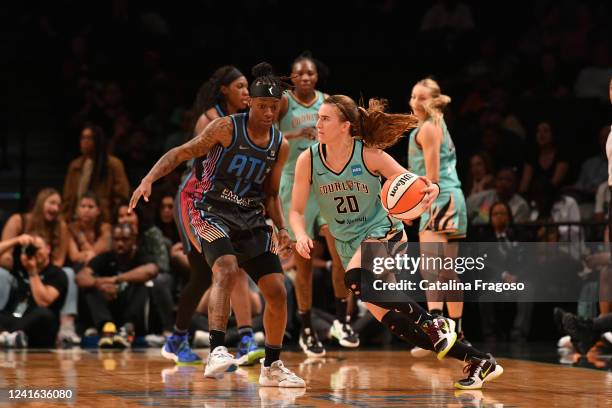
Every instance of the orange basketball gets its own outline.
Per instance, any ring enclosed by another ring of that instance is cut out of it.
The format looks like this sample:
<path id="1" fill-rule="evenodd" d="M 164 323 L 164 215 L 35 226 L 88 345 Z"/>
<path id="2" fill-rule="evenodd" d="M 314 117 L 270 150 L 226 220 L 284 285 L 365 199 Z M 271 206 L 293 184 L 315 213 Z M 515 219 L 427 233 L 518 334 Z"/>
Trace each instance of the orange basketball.
<path id="1" fill-rule="evenodd" d="M 392 177 L 385 182 L 382 188 L 381 195 L 381 201 L 383 206 L 388 213 L 394 217 L 403 220 L 411 220 L 419 217 L 425 211 L 422 204 L 425 194 L 420 191 L 427 186 L 426 182 L 416 174 L 409 172 L 400 173 Z"/>

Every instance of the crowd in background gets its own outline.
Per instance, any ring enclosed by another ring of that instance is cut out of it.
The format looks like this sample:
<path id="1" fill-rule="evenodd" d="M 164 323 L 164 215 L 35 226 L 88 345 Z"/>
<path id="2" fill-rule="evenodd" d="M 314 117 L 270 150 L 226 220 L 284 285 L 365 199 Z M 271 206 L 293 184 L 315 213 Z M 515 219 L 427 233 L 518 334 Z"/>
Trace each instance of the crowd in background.
<path id="1" fill-rule="evenodd" d="M 297 38 L 300 28 L 288 19 L 285 27 L 249 24 L 257 10 L 247 1 L 229 30 L 213 18 L 205 24 L 184 24 L 195 17 L 185 13 L 119 0 L 75 22 L 44 8 L 23 16 L 23 21 L 34 26 L 25 42 L 37 43 L 49 68 L 40 80 L 52 94 L 56 143 L 60 146 L 56 170 L 64 182 L 51 188 L 30 184 L 31 204 L 12 214 L 3 213 L 0 267 L 0 344 L 42 346 L 79 344 L 82 337 L 115 330 L 117 343 L 129 345 L 135 336 L 145 336 L 149 344 L 159 344 L 172 328 L 177 295 L 189 272 L 173 217 L 174 197 L 184 168 L 179 168 L 156 184 L 151 202 L 129 215 L 126 202 L 131 191 L 163 152 L 190 139 L 199 114 L 192 107 L 199 84 L 216 66 L 232 63 L 245 68 L 262 59 L 273 61 L 279 73 L 288 72 L 291 58 L 278 57 L 278 53 L 252 55 L 259 37 L 292 57 L 307 47 L 332 70 L 321 75 L 320 88 L 329 93 L 372 93 L 390 98 L 392 111 L 407 111 L 410 84 L 425 74 L 433 74 L 453 100 L 444 116 L 457 147 L 459 170 L 467 204 L 471 241 L 518 242 L 524 241 L 569 242 L 604 241 L 604 226 L 610 200 L 604 145 L 610 129 L 609 81 L 612 76 L 612 51 L 608 3 L 537 1 L 519 12 L 504 4 L 478 11 L 460 1 L 437 1 L 414 11 L 398 1 L 358 2 L 353 6 L 371 18 L 370 24 L 358 25 L 349 33 L 333 26 L 318 34 Z M 525 339 L 532 335 L 533 308 L 519 303 L 512 327 L 495 325 L 509 310 L 498 311 L 497 320 L 489 308 L 474 308 L 467 318 L 482 337 Z M 314 305 L 322 318 L 334 307 L 328 262 L 315 273 Z M 353 325 L 367 344 L 384 344 L 392 341 L 363 309 L 355 308 L 360 322 Z M 413 24 L 407 31 L 386 36 L 377 27 L 410 18 Z M 389 151 L 400 163 L 409 166 L 404 140 Z M 230 16 L 228 6 L 207 2 L 201 12 Z M 522 17 L 498 27 L 491 19 L 504 12 Z M 314 5 L 304 5 L 299 18 L 322 18 Z M 193 331 L 206 331 L 198 321 L 207 311 L 201 303 Z M 584 254 L 578 247 L 573 273 L 578 274 Z M 261 313 L 261 299 L 253 289 L 253 311 Z M 292 335 L 295 301 L 290 301 L 289 339 Z M 366 83 L 354 80 L 362 69 L 370 71 Z M 414 62 L 404 67 L 398 53 Z M 266 8 L 281 7 L 277 1 L 267 1 Z M 578 284 L 598 281 L 594 274 Z M 30 256 L 24 249 L 34 246 L 38 251 Z M 327 260 L 322 244 L 318 257 Z M 503 280 L 518 279 L 510 271 Z M 285 265 L 291 277 L 291 259 Z"/>

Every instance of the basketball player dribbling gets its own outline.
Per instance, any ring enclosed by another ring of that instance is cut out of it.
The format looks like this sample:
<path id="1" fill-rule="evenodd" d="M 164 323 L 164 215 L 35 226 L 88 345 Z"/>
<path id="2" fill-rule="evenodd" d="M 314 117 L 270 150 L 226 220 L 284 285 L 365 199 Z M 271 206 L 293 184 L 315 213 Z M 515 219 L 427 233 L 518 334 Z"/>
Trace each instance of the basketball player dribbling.
<path id="1" fill-rule="evenodd" d="M 414 84 L 409 105 L 419 120 L 419 126 L 410 133 L 408 156 L 410 172 L 426 177 L 439 184 L 441 192 L 428 211 L 421 216 L 419 230 L 419 240 L 423 251 L 434 256 L 457 257 L 458 247 L 456 240 L 465 237 L 467 228 L 467 218 L 465 201 L 456 169 L 456 156 L 455 147 L 443 117 L 442 110 L 451 101 L 448 96 L 441 94 L 439 85 L 432 78 L 426 78 Z M 449 317 L 454 320 L 459 341 L 466 342 L 462 329 L 463 295 L 461 291 L 450 292 L 427 290 L 426 293 L 429 312 L 434 315 L 441 315 L 446 302 Z M 422 276 L 431 281 L 459 280 L 455 270 L 426 270 L 421 268 Z M 417 347 L 412 350 L 412 355 L 418 357 L 426 355 L 430 352 Z M 436 253 L 442 248 L 443 254 Z"/>
<path id="2" fill-rule="evenodd" d="M 306 231 L 304 214 L 309 195 L 313 194 L 324 218 L 331 221 L 328 227 L 335 239 L 337 250 L 347 271 L 345 275 L 346 286 L 358 297 L 362 295 L 363 286 L 372 284 L 372 272 L 362 265 L 361 243 L 377 241 L 402 242 L 406 240 L 402 222 L 388 216 L 379 199 L 381 189 L 380 177 L 390 178 L 395 175 L 407 171 L 390 156 L 380 149 L 392 146 L 405 131 L 416 127 L 419 121 L 415 116 L 403 114 L 387 114 L 375 108 L 371 101 L 369 109 L 358 108 L 351 98 L 339 94 L 327 98 L 319 110 L 317 125 L 319 142 L 300 155 L 297 162 L 290 217 L 290 223 L 296 235 L 296 250 L 307 259 L 313 244 Z M 448 355 L 466 362 L 467 377 L 455 383 L 455 387 L 463 389 L 479 389 L 485 381 L 493 380 L 503 373 L 503 369 L 492 357 L 456 340 L 457 338 L 452 320 L 430 314 L 407 296 L 395 297 L 391 294 L 388 301 L 382 302 L 366 300 L 366 305 L 374 317 L 399 336 L 423 348 L 435 351 L 439 359 Z M 424 204 L 426 208 L 437 198 L 439 187 L 423 177 L 426 182 Z"/>
<path id="3" fill-rule="evenodd" d="M 316 143 L 316 131 L 315 127 L 319 108 L 327 95 L 315 89 L 318 79 L 318 71 L 314 59 L 308 54 L 301 54 L 292 64 L 291 80 L 294 86 L 294 90 L 286 91 L 281 102 L 279 118 L 279 128 L 290 145 L 289 155 L 284 167 L 281 179 L 280 194 L 285 218 L 288 219 L 291 202 L 291 193 L 294 182 L 295 164 L 300 153 Z M 314 199 L 310 199 L 306 207 L 305 219 L 308 236 L 314 238 L 317 227 L 321 227 L 321 234 L 325 236 L 332 259 L 332 283 L 335 296 L 336 316 L 330 331 L 330 337 L 335 337 L 342 347 L 359 347 L 359 337 L 351 328 L 347 311 L 347 291 L 343 281 L 344 272 L 326 223 L 319 215 L 319 211 Z M 301 325 L 298 343 L 308 357 L 321 357 L 326 353 L 311 323 L 312 293 L 312 261 L 294 253 L 294 259 L 297 271 L 295 282 L 295 289 Z M 288 228 L 290 237 L 295 240 L 292 229 Z"/>
<path id="4" fill-rule="evenodd" d="M 144 178 L 132 196 L 130 208 L 134 208 L 142 196 L 147 201 L 151 193 L 152 183 L 169 172 L 182 162 L 191 159 L 203 160 L 203 170 L 189 210 L 192 232 L 195 236 L 193 248 L 189 255 L 201 267 L 191 273 L 191 278 L 181 294 L 174 333 L 165 346 L 168 352 L 179 353 L 189 349 L 187 333 L 194 310 L 212 279 L 209 307 L 210 349 L 204 375 L 211 378 L 221 378 L 225 371 L 236 369 L 236 361 L 224 346 L 226 328 L 230 307 L 230 294 L 242 267 L 258 285 L 265 301 L 264 324 L 266 335 L 265 358 L 262 362 L 259 384 L 263 386 L 292 387 L 305 387 L 305 382 L 283 365 L 280 356 L 287 318 L 287 297 L 281 263 L 275 252 L 271 227 L 266 224 L 264 207 L 278 229 L 277 236 L 281 249 L 290 244 L 278 195 L 281 172 L 288 153 L 288 144 L 272 125 L 277 115 L 284 86 L 278 77 L 274 76 L 270 64 L 262 63 L 253 68 L 253 74 L 256 78 L 250 87 L 249 112 L 216 119 L 209 124 L 201 135 L 186 143 L 167 152 Z"/>

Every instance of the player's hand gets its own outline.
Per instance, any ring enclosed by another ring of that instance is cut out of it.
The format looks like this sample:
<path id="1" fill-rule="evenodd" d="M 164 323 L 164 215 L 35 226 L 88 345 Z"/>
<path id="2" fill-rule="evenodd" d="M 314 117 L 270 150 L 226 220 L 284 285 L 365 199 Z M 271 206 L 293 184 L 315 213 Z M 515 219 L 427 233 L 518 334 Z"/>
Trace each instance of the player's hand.
<path id="1" fill-rule="evenodd" d="M 296 237 L 296 242 L 295 247 L 296 251 L 305 259 L 310 259 L 310 252 L 314 245 L 312 240 L 306 234 Z"/>
<path id="2" fill-rule="evenodd" d="M 140 184 L 133 193 L 129 204 L 128 213 L 131 213 L 138 203 L 140 197 L 143 197 L 145 202 L 148 202 L 151 194 L 152 187 L 152 183 L 147 181 L 146 179 L 143 179 Z"/>
<path id="3" fill-rule="evenodd" d="M 287 258 L 291 253 L 291 247 L 292 241 L 290 237 L 286 228 L 278 230 L 277 234 L 277 244 L 279 249 L 278 254 L 283 258 Z"/>
<path id="4" fill-rule="evenodd" d="M 426 210 L 431 206 L 438 196 L 440 192 L 439 185 L 431 182 L 427 177 L 419 177 L 428 185 L 422 189 L 421 192 L 426 194 L 423 202 L 423 206 Z"/>

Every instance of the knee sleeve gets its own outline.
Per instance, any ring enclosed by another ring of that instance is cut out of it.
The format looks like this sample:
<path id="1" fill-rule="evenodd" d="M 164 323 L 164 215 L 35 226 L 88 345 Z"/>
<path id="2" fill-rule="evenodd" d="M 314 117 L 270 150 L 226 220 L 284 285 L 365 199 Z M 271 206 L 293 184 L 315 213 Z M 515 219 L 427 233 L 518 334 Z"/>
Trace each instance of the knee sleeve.
<path id="1" fill-rule="evenodd" d="M 346 287 L 357 297 L 361 298 L 362 294 L 362 281 L 368 277 L 369 271 L 363 268 L 353 268 L 346 271 L 344 278 L 344 282 Z"/>

